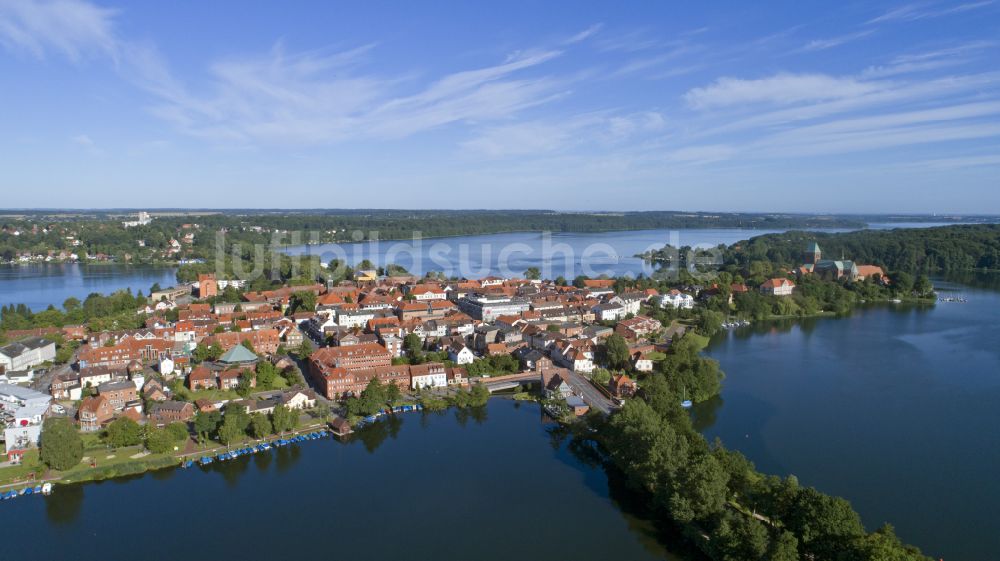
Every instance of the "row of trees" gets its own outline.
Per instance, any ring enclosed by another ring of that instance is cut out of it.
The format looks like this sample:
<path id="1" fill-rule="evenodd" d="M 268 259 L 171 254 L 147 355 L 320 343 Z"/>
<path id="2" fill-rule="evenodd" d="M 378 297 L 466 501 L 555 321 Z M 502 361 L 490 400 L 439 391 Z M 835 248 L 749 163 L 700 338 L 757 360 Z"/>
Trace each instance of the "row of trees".
<path id="1" fill-rule="evenodd" d="M 181 422 L 174 422 L 161 429 L 149 425 L 141 426 L 133 420 L 126 417 L 120 417 L 110 423 L 103 432 L 102 437 L 106 444 L 114 448 L 118 448 L 138 445 L 144 443 L 149 452 L 158 453 L 166 453 L 179 443 L 184 442 L 189 436 L 188 425 Z"/>
<path id="2" fill-rule="evenodd" d="M 162 454 L 171 451 L 176 445 L 185 441 L 189 436 L 187 424 L 178 422 L 172 423 L 163 428 L 158 428 L 148 425 L 143 427 L 133 420 L 126 417 L 120 417 L 109 424 L 101 435 L 102 440 L 111 448 L 122 448 L 143 444 L 151 453 Z M 77 466 L 84 456 L 84 445 L 80 433 L 69 419 L 62 417 L 50 417 L 44 421 L 40 441 L 40 459 L 47 466 L 53 469 L 64 471 Z"/>
<path id="3" fill-rule="evenodd" d="M 64 301 L 62 310 L 50 305 L 47 309 L 39 312 L 33 312 L 24 304 L 10 304 L 0 308 L 0 330 L 16 330 L 69 325 L 88 324 L 92 330 L 98 331 L 106 329 L 125 329 L 141 327 L 143 318 L 136 314 L 136 310 L 147 303 L 147 299 L 140 293 L 133 295 L 129 288 L 111 293 L 107 296 L 92 292 L 83 302 L 73 296 Z"/>
<path id="4" fill-rule="evenodd" d="M 385 384 L 377 378 L 372 378 L 364 390 L 357 396 L 350 397 L 345 403 L 345 409 L 350 416 L 366 416 L 375 414 L 387 407 L 391 407 L 402 398 L 402 390 L 394 383 Z"/>
<path id="5" fill-rule="evenodd" d="M 249 436 L 257 439 L 261 439 L 274 434 L 281 434 L 296 429 L 299 423 L 299 413 L 282 405 L 277 405 L 270 414 L 258 413 L 248 414 L 244 408 L 236 406 L 227 408 L 225 416 L 218 412 L 200 412 L 196 414 L 193 424 L 196 433 L 201 441 L 205 441 L 210 438 L 216 438 L 222 443 L 228 446 L 243 441 Z"/>

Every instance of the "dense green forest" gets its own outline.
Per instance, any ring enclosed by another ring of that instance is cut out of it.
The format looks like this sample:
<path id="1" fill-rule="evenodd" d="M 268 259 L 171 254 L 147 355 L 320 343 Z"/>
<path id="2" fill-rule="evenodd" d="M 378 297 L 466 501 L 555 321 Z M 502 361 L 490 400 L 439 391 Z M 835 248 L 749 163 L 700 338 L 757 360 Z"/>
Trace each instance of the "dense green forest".
<path id="1" fill-rule="evenodd" d="M 910 273 L 966 271 L 977 269 L 1000 269 L 1000 224 L 983 224 L 885 230 L 864 230 L 842 233 L 828 233 L 797 231 L 759 236 L 730 246 L 724 251 L 724 263 L 750 269 L 754 262 L 766 262 L 788 268 L 801 265 L 807 243 L 818 242 L 826 259 L 850 259 L 858 263 L 882 266 L 887 271 L 905 271 Z"/>

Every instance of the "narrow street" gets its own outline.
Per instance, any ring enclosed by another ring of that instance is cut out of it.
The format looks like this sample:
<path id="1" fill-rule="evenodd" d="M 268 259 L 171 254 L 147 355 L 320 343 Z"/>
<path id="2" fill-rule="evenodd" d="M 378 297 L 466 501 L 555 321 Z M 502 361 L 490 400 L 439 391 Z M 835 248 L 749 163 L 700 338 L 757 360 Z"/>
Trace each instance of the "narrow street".
<path id="1" fill-rule="evenodd" d="M 575 394 L 580 396 L 589 405 L 605 414 L 609 414 L 617 409 L 617 405 L 610 399 L 593 386 L 585 377 L 578 373 L 569 370 L 567 382 L 573 390 Z"/>

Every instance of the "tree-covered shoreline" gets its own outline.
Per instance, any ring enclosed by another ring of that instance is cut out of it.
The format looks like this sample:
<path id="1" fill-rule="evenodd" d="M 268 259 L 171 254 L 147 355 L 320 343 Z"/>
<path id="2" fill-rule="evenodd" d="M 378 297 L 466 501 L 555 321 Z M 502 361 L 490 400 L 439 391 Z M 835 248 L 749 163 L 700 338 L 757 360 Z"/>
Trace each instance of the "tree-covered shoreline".
<path id="1" fill-rule="evenodd" d="M 673 228 L 678 229 L 701 228 L 774 229 L 801 228 L 863 228 L 865 221 L 849 217 L 771 213 L 688 213 L 668 211 L 605 213 L 562 212 L 538 210 L 373 210 L 287 211 L 232 211 L 208 213 L 167 213 L 155 215 L 149 223 L 125 227 L 123 222 L 135 217 L 120 212 L 62 213 L 26 212 L 0 219 L 0 263 L 14 262 L 25 253 L 65 261 L 75 252 L 78 261 L 97 262 L 108 260 L 120 263 L 175 263 L 183 259 L 214 259 L 216 255 L 216 235 L 224 232 L 227 243 L 296 245 L 311 243 L 349 243 L 368 240 L 406 240 L 415 237 L 430 238 L 522 232 L 602 232 Z"/>
<path id="2" fill-rule="evenodd" d="M 793 268 L 802 263 L 802 258 L 806 244 L 814 242 L 822 246 L 824 256 L 880 266 L 889 271 L 904 271 L 910 274 L 1000 269 L 1000 224 L 981 224 L 883 230 L 866 230 L 838 233 L 793 230 L 784 233 L 762 235 L 730 245 L 722 252 L 723 263 L 750 268 L 754 262 L 767 262 L 779 267 Z"/>

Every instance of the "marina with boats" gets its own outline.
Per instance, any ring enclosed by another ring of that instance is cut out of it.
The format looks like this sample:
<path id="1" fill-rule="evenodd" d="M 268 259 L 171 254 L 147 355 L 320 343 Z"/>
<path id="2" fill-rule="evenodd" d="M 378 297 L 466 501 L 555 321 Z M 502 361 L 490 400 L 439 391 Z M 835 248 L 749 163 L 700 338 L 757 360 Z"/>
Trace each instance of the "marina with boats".
<path id="1" fill-rule="evenodd" d="M 214 455 L 204 455 L 197 459 L 188 458 L 181 463 L 182 468 L 189 468 L 197 464 L 204 466 L 217 462 L 221 462 L 236 459 L 240 457 L 266 452 L 274 448 L 315 440 L 330 436 L 332 434 L 325 430 L 320 430 L 284 438 L 280 438 L 273 441 L 265 442 L 232 450 Z"/>

